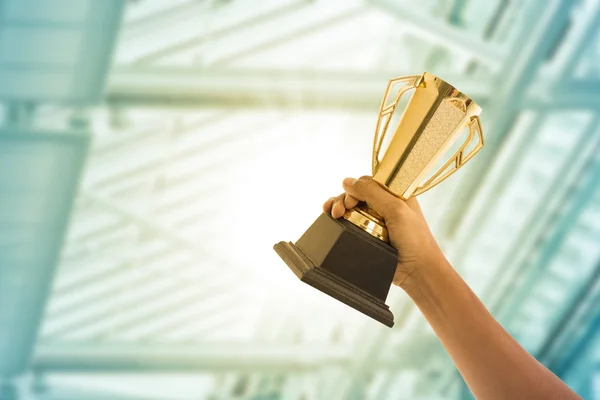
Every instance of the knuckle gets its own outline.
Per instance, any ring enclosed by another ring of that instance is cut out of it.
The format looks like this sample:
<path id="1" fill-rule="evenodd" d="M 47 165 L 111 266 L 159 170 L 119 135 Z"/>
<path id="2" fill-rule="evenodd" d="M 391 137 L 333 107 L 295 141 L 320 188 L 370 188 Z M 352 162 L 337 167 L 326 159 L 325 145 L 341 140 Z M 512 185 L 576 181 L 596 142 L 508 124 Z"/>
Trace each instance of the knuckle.
<path id="1" fill-rule="evenodd" d="M 346 208 L 351 208 L 355 206 L 357 202 L 357 200 L 353 197 L 350 195 L 348 195 L 344 200 L 344 204 Z"/>
<path id="2" fill-rule="evenodd" d="M 391 200 L 385 204 L 385 218 L 393 220 L 399 220 L 403 218 L 405 214 L 405 209 L 404 204 L 401 204 L 401 200 Z"/>
<path id="3" fill-rule="evenodd" d="M 363 177 L 361 177 L 354 183 L 353 188 L 355 188 L 355 190 L 362 191 L 363 191 L 369 187 L 372 182 L 370 179 L 363 179 Z"/>

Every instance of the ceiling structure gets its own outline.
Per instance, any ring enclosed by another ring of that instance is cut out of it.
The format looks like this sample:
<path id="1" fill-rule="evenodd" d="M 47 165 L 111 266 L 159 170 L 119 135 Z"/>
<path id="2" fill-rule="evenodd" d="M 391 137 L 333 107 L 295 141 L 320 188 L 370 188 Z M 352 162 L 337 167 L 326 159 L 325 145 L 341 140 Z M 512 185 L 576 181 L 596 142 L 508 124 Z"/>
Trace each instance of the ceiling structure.
<path id="1" fill-rule="evenodd" d="M 586 398 L 600 397 L 600 284 L 600 108 L 599 5 L 597 1 L 486 1 L 296 0 L 255 2 L 240 0 L 140 0 L 128 2 L 121 17 L 117 0 L 94 22 L 115 34 L 116 48 L 93 41 L 83 47 L 111 66 L 105 78 L 82 78 L 88 91 L 77 90 L 67 99 L 33 91 L 25 100 L 0 92 L 6 104 L 5 119 L 18 129 L 91 132 L 92 141 L 31 365 L 27 390 L 34 399 L 124 399 L 444 399 L 469 398 L 464 384 L 424 320 L 400 290 L 393 290 L 388 301 L 397 319 L 394 329 L 388 329 L 297 281 L 270 247 L 279 240 L 296 240 L 318 215 L 322 201 L 339 191 L 341 178 L 368 174 L 371 141 L 379 103 L 388 79 L 425 70 L 443 77 L 481 104 L 486 147 L 464 170 L 420 199 L 427 217 L 448 258 L 500 321 L 532 352 Z M 77 20 L 70 26 L 97 32 L 99 28 Z M 77 13 L 76 0 L 64 0 L 64 9 Z M 74 64 L 61 70 L 80 73 L 88 67 Z M 83 8 L 80 16 L 101 15 Z M 10 60 L 0 63 L 1 70 L 11 67 Z M 65 60 L 75 50 L 64 48 Z M 26 26 L 43 24 L 34 18 Z"/>

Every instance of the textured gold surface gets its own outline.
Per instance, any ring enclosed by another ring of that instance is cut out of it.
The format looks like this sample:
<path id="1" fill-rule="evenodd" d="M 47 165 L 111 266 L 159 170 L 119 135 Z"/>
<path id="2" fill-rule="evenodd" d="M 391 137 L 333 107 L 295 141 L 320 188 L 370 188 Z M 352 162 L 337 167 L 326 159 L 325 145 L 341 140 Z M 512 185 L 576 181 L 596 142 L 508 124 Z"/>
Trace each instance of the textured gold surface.
<path id="1" fill-rule="evenodd" d="M 405 193 L 425 168 L 448 139 L 449 135 L 458 127 L 465 115 L 464 111 L 460 110 L 446 98 L 435 111 L 431 119 L 417 139 L 410 152 L 407 156 L 403 164 L 401 164 L 398 170 L 396 179 L 391 182 L 389 188 L 392 192 L 400 194 Z"/>
<path id="2" fill-rule="evenodd" d="M 431 189 L 451 175 L 473 157 L 483 146 L 483 136 L 478 116 L 481 111 L 480 107 L 467 96 L 440 78 L 426 72 L 421 75 L 401 77 L 390 80 L 387 87 L 382 101 L 376 126 L 372 156 L 373 179 L 395 196 L 405 199 Z M 374 236 L 387 242 L 387 230 L 383 221 L 371 209 L 358 207 L 345 213 L 344 218 Z M 382 147 L 390 123 L 402 96 L 410 90 L 414 92 L 395 129 L 384 156 L 380 159 Z M 447 162 L 426 181 L 426 176 L 468 126 L 469 132 L 468 138 Z M 464 151 L 475 137 L 478 141 L 466 156 Z"/>
<path id="3" fill-rule="evenodd" d="M 467 139 L 448 161 L 435 173 L 428 180 L 417 187 L 413 193 L 414 196 L 418 195 L 428 190 L 444 180 L 472 158 L 484 145 L 484 141 L 480 121 L 478 116 L 472 116 L 468 124 L 469 132 Z M 476 136 L 477 138 L 475 144 L 471 150 L 465 154 L 465 150 L 471 143 Z"/>

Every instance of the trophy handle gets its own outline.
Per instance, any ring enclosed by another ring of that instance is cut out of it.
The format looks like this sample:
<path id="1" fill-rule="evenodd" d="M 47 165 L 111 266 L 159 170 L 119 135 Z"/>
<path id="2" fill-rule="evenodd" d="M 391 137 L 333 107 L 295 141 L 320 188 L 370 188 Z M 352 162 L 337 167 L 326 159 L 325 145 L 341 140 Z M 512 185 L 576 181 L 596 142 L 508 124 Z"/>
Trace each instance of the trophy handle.
<path id="1" fill-rule="evenodd" d="M 424 183 L 418 187 L 412 195 L 416 196 L 432 188 L 450 176 L 460 168 L 473 157 L 476 153 L 480 151 L 484 144 L 484 140 L 480 120 L 478 116 L 472 116 L 468 123 L 469 133 L 468 137 L 461 147 L 456 152 L 441 168 Z M 464 152 L 465 148 L 469 145 L 475 136 L 475 132 L 478 137 L 478 143 L 465 156 Z M 448 171 L 447 168 L 452 165 L 452 166 Z"/>
<path id="2" fill-rule="evenodd" d="M 375 132 L 372 159 L 372 174 L 375 175 L 380 164 L 379 155 L 390 122 L 397 106 L 403 94 L 408 90 L 416 88 L 421 81 L 422 75 L 416 75 L 414 76 L 407 76 L 391 79 L 388 83 L 380 108 L 377 122 Z M 392 102 L 388 102 L 388 99 L 392 90 L 398 83 L 406 83 L 399 88 Z"/>

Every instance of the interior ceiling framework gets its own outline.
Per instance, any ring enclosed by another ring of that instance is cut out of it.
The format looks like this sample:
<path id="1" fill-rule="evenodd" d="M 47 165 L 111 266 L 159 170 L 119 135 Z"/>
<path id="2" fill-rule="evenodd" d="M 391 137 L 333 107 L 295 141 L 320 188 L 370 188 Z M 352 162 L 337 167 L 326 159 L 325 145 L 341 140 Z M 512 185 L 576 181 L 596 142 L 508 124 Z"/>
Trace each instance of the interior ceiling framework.
<path id="1" fill-rule="evenodd" d="M 233 193 L 228 184 L 249 178 L 239 164 L 257 160 L 251 155 L 282 143 L 294 145 L 298 131 L 289 127 L 301 123 L 304 135 L 327 146 L 344 139 L 343 134 L 324 139 L 314 132 L 327 120 L 332 130 L 345 128 L 342 109 L 357 109 L 350 125 L 369 131 L 386 80 L 425 64 L 485 105 L 486 153 L 463 173 L 436 189 L 435 197 L 447 199 L 440 208 L 429 194 L 421 197 L 431 224 L 454 264 L 527 347 L 558 365 L 576 362 L 551 358 L 557 341 L 577 341 L 564 332 L 575 331 L 584 323 L 565 318 L 598 294 L 584 283 L 596 274 L 600 256 L 591 250 L 569 248 L 576 242 L 594 248 L 585 240 L 569 240 L 571 234 L 593 239 L 600 232 L 599 199 L 597 192 L 598 105 L 582 76 L 598 77 L 599 64 L 589 44 L 597 38 L 597 2 L 531 1 L 525 6 L 509 1 L 483 3 L 422 1 L 418 6 L 384 0 L 339 2 L 323 1 L 266 2 L 247 10 L 242 2 L 179 1 L 175 4 L 148 0 L 130 3 L 107 88 L 107 106 L 90 112 L 96 136 L 40 339 L 34 367 L 47 371 L 83 368 L 94 371 L 138 370 L 143 359 L 157 370 L 225 371 L 224 385 L 231 391 L 246 381 L 245 399 L 265 393 L 283 393 L 285 398 L 346 398 L 348 393 L 363 393 L 379 400 L 392 396 L 396 382 L 407 380 L 413 370 L 425 371 L 424 378 L 411 382 L 417 394 L 442 396 L 457 387 L 458 377 L 416 311 L 400 294 L 391 295 L 398 328 L 387 331 L 294 282 L 270 293 L 262 286 L 264 276 L 218 245 L 230 241 L 232 219 L 220 201 Z M 566 285 L 562 262 L 580 254 L 578 281 Z M 549 292 L 566 308 L 542 316 L 539 304 Z M 226 372 L 243 369 L 226 344 L 234 344 L 258 373 Z M 297 313 L 283 313 L 282 292 L 304 300 Z M 326 366 L 321 379 L 307 371 L 314 365 Z M 415 361 L 410 349 L 422 349 L 427 356 Z M 428 376 L 438 376 L 437 385 L 423 387 Z M 534 333 L 523 324 L 538 317 Z M 136 347 L 126 353 L 118 346 L 134 342 Z M 375 25 L 380 28 L 369 34 L 359 27 Z M 572 83 L 575 94 L 559 96 Z M 564 238 L 564 249 L 552 245 Z"/>

